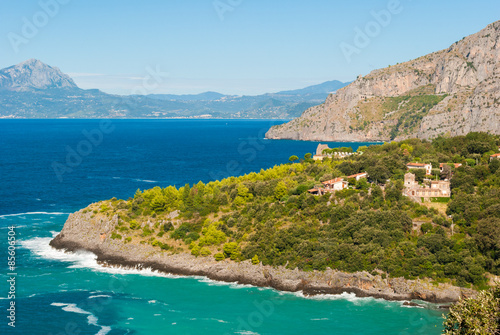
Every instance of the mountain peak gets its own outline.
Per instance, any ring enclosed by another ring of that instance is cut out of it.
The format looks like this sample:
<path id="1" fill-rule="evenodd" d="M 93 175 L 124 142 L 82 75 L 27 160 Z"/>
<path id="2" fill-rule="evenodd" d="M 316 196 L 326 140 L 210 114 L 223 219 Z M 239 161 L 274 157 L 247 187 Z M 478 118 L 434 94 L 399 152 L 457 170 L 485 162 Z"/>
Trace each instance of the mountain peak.
<path id="1" fill-rule="evenodd" d="M 67 75 L 63 73 L 56 67 L 52 67 L 36 59 L 28 59 L 28 60 L 1 70 L 0 71 L 0 89 L 16 91 L 23 91 L 35 89 L 65 89 L 78 88 L 72 79 Z"/>

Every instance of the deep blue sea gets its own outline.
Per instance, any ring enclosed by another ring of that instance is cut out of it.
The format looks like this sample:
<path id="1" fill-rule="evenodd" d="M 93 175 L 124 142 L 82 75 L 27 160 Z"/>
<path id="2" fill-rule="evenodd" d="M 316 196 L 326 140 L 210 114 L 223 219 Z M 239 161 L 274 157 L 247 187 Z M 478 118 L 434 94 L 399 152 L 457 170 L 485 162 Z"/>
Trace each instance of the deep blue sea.
<path id="1" fill-rule="evenodd" d="M 0 334 L 51 334 L 55 335 L 112 334 L 393 334 L 439 334 L 442 328 L 441 312 L 431 308 L 407 308 L 400 303 L 368 298 L 358 298 L 349 294 L 306 298 L 301 295 L 260 288 L 215 282 L 202 278 L 168 276 L 145 270 L 140 272 L 99 267 L 91 253 L 68 254 L 51 249 L 48 242 L 62 227 L 69 213 L 80 209 L 93 202 L 114 197 L 127 199 L 140 189 L 213 180 L 260 170 L 288 161 L 288 157 L 316 151 L 317 142 L 264 140 L 264 134 L 269 127 L 284 121 L 240 120 L 130 120 L 110 121 L 88 120 L 0 120 Z M 9 226 L 16 226 L 16 270 L 10 271 L 7 265 Z M 10 327 L 7 308 L 15 301 L 15 328 Z M 15 299 L 8 299 L 11 278 L 15 277 Z M 355 150 L 358 144 L 330 143 L 330 147 L 351 145 Z"/>

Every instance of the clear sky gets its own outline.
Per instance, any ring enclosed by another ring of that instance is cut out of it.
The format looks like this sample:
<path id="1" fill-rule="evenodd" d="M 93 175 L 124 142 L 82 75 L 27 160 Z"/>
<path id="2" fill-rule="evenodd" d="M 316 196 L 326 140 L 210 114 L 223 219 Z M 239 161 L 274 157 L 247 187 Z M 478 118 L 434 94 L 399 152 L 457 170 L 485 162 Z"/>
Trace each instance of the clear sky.
<path id="1" fill-rule="evenodd" d="M 350 81 L 360 74 L 364 75 L 374 69 L 409 60 L 447 47 L 463 37 L 479 31 L 488 24 L 500 19 L 500 0 L 461 1 L 413 0 L 366 0 L 348 1 L 326 0 L 55 0 L 32 0 L 10 1 L 2 0 L 0 4 L 0 69 L 32 58 L 36 58 L 69 74 L 81 88 L 98 88 L 108 93 L 129 94 L 139 88 L 148 93 L 198 93 L 210 90 L 228 94 L 254 94 L 300 88 L 330 80 Z M 153 81 L 149 72 L 162 72 L 161 77 Z M 382 13 L 391 15 L 382 15 L 377 23 L 374 13 Z M 356 40 L 359 31 L 370 34 Z"/>

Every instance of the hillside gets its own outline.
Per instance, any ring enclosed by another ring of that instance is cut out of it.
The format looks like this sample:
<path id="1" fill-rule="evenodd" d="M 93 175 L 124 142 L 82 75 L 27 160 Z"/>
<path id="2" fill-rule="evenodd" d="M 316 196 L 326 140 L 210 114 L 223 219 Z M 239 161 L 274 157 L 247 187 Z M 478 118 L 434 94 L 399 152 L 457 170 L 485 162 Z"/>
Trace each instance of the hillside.
<path id="1" fill-rule="evenodd" d="M 346 159 L 326 159 L 314 162 L 309 154 L 299 163 L 284 164 L 267 170 L 203 184 L 139 190 L 128 200 L 113 199 L 93 204 L 71 215 L 60 234 L 51 243 L 54 247 L 72 250 L 83 249 L 94 251 L 107 264 L 145 267 L 149 266 L 172 273 L 207 275 L 220 280 L 232 280 L 294 290 L 309 288 L 311 292 L 336 293 L 345 291 L 394 299 L 420 298 L 431 301 L 454 301 L 462 294 L 453 289 L 445 289 L 438 284 L 480 288 L 486 287 L 493 275 L 500 276 L 500 159 L 489 160 L 491 154 L 498 152 L 500 138 L 481 133 L 472 133 L 464 137 L 448 139 L 440 138 L 431 143 L 416 139 L 359 148 L 358 153 Z M 452 198 L 420 203 L 402 195 L 406 164 L 413 161 L 427 162 L 438 168 L 439 163 L 462 163 L 460 167 L 451 169 Z M 349 180 L 350 188 L 320 196 L 311 195 L 308 190 L 324 181 L 368 171 L 369 179 Z M 251 268 L 260 262 L 278 276 L 270 278 L 262 268 Z M 321 283 L 314 287 L 307 278 L 314 278 Z M 252 273 L 258 278 L 254 283 L 245 273 Z M 246 264 L 236 272 L 238 262 Z M 286 284 L 288 276 L 294 281 Z M 274 283 L 271 278 L 281 278 Z"/>
<path id="2" fill-rule="evenodd" d="M 449 136 L 457 136 L 476 131 L 486 131 L 496 134 L 500 133 L 500 21 L 496 21 L 479 32 L 453 44 L 447 49 L 432 53 L 414 60 L 374 71 L 363 77 L 359 77 L 352 83 L 329 96 L 323 104 L 310 108 L 299 117 L 286 124 L 273 127 L 265 136 L 271 139 L 287 139 L 337 141 L 349 141 L 398 140 L 408 138 L 429 139 L 441 134 Z"/>
<path id="3" fill-rule="evenodd" d="M 0 70 L 0 118 L 196 118 L 200 117 L 225 118 L 262 118 L 287 119 L 299 116 L 305 110 L 321 102 L 333 91 L 348 84 L 334 81 L 312 86 L 299 90 L 266 94 L 255 96 L 233 96 L 212 92 L 207 92 L 195 95 L 177 95 L 159 94 L 123 96 L 108 94 L 98 90 L 85 90 L 78 88 L 71 78 L 58 69 L 33 58 L 25 62 Z"/>

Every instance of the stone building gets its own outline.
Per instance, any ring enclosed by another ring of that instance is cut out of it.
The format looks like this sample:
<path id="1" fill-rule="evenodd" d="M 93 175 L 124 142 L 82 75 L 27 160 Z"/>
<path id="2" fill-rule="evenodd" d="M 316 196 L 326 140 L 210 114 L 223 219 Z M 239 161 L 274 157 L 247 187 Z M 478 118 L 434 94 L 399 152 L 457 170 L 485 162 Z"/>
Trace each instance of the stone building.
<path id="1" fill-rule="evenodd" d="M 408 169 L 425 169 L 426 173 L 426 175 L 431 175 L 432 171 L 432 164 L 413 163 L 412 161 L 412 163 L 408 163 L 407 166 Z"/>
<path id="2" fill-rule="evenodd" d="M 411 197 L 421 197 L 425 198 L 438 197 L 450 197 L 451 193 L 449 180 L 424 180 L 424 185 L 420 185 L 415 179 L 415 175 L 411 173 L 406 173 L 404 177 L 404 184 L 403 195 Z"/>

